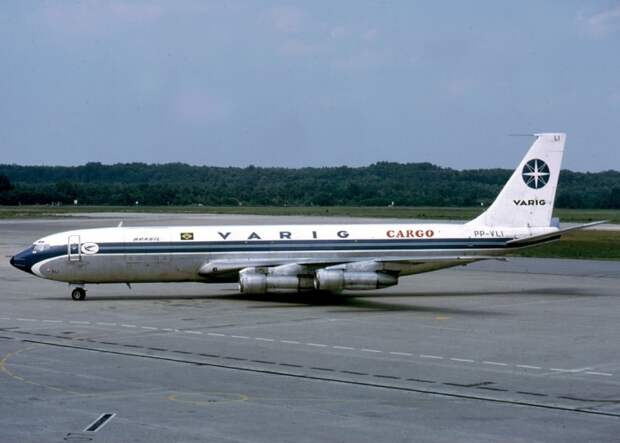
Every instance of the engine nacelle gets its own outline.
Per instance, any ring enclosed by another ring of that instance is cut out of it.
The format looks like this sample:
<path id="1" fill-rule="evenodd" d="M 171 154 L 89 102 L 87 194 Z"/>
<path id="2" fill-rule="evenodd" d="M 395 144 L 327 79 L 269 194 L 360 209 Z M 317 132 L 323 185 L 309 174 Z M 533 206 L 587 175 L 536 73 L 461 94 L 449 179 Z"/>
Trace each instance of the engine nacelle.
<path id="1" fill-rule="evenodd" d="M 259 294 L 279 292 L 299 292 L 307 290 L 312 290 L 314 287 L 313 277 L 277 275 L 271 275 L 255 273 L 241 273 L 239 279 L 239 292 L 247 294 Z"/>
<path id="2" fill-rule="evenodd" d="M 320 269 L 316 272 L 314 280 L 314 286 L 316 290 L 335 292 L 339 292 L 345 289 L 354 290 L 369 290 L 382 288 L 398 284 L 398 277 L 384 272 L 350 272 L 339 270 Z"/>

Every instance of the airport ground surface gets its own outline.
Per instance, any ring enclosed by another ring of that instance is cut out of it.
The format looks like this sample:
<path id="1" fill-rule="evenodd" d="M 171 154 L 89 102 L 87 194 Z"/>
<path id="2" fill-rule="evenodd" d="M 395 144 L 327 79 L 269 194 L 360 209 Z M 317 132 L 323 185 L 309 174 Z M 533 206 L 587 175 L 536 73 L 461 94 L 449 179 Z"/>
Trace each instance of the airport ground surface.
<path id="1" fill-rule="evenodd" d="M 86 302 L 72 302 L 66 285 L 35 278 L 10 267 L 5 258 L 0 263 L 0 442 L 123 441 L 147 442 L 325 441 L 554 442 L 617 441 L 620 434 L 620 262 L 525 259 L 485 263 L 405 278 L 398 286 L 386 290 L 326 297 L 313 295 L 241 296 L 233 285 L 182 285 L 90 286 Z M 45 234 L 81 227 L 113 226 L 119 222 L 116 214 L 78 219 L 0 221 L 0 255 L 9 255 Z M 142 214 L 125 218 L 127 225 L 274 223 L 273 217 Z M 117 414 L 96 432 L 85 430 L 104 413 Z M 299 217 L 284 217 L 278 223 L 302 222 Z M 332 223 L 346 220 L 329 218 Z"/>

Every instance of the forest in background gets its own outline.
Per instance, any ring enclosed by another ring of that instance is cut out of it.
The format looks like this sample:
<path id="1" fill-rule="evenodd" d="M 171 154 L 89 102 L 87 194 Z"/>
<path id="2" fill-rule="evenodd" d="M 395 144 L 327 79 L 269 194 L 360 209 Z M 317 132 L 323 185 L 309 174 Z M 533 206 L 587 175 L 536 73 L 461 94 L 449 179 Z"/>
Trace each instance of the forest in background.
<path id="1" fill-rule="evenodd" d="M 440 167 L 429 163 L 401 163 L 380 162 L 364 167 L 311 167 L 295 169 L 268 167 L 226 167 L 194 166 L 181 163 L 157 164 L 131 163 L 107 165 L 93 162 L 76 167 L 0 165 L 0 205 L 73 204 L 74 200 L 85 205 L 169 205 L 240 206 L 435 206 L 477 206 L 490 204 L 513 171 L 505 169 L 482 169 L 460 170 Z M 620 172 L 612 170 L 594 173 L 561 170 L 556 207 L 584 209 L 620 209 Z"/>

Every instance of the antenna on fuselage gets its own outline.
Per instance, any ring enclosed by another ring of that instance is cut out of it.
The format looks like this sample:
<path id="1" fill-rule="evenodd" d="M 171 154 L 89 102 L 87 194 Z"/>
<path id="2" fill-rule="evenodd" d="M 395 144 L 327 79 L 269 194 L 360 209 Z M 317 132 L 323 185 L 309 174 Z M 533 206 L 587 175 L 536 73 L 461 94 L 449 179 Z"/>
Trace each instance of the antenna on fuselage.
<path id="1" fill-rule="evenodd" d="M 119 228 L 123 226 L 123 221 L 120 221 L 117 227 L 119 227 Z"/>

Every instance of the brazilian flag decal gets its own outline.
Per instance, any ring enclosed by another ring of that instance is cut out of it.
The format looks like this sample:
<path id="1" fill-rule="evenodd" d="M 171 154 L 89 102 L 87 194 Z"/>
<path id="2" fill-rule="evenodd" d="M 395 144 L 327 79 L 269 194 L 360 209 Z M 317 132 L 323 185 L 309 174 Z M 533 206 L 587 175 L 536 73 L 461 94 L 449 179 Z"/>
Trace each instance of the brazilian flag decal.
<path id="1" fill-rule="evenodd" d="M 194 234 L 191 232 L 184 232 L 180 233 L 180 239 L 183 240 L 193 240 L 194 238 Z"/>

